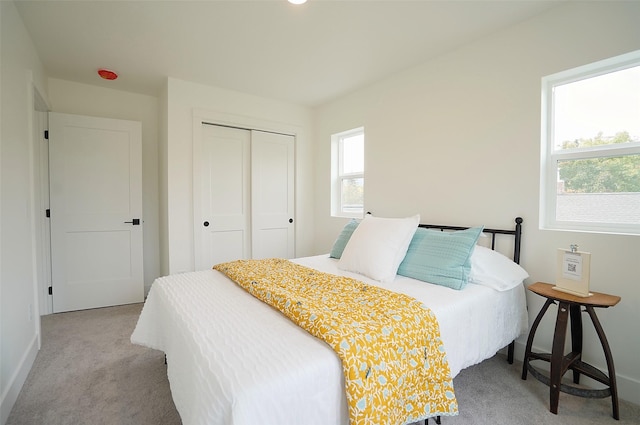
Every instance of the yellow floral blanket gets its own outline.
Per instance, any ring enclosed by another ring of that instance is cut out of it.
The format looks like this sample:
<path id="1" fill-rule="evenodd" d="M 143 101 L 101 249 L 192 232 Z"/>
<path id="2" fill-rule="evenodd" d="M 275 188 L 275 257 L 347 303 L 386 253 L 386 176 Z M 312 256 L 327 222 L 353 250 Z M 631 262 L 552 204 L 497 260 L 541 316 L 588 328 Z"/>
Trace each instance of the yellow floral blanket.
<path id="1" fill-rule="evenodd" d="M 437 320 L 429 309 L 411 297 L 366 284 L 351 278 L 328 274 L 281 259 L 243 260 L 215 265 L 215 269 L 226 275 L 257 298 L 279 310 L 299 326 L 329 344 L 342 360 L 351 425 L 392 425 L 407 424 L 436 415 L 457 415 L 458 408 Z"/>

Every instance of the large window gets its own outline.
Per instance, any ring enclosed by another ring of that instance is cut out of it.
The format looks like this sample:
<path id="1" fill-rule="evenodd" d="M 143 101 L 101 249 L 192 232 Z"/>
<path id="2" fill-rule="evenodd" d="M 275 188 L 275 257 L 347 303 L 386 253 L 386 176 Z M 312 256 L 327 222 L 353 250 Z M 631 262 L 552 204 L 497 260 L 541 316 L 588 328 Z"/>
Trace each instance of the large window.
<path id="1" fill-rule="evenodd" d="M 547 229 L 640 234 L 640 51 L 639 51 L 542 78 L 542 144 L 541 167 L 541 227 Z"/>
<path id="2" fill-rule="evenodd" d="M 332 135 L 332 216 L 362 218 L 364 213 L 364 128 L 359 128 Z"/>

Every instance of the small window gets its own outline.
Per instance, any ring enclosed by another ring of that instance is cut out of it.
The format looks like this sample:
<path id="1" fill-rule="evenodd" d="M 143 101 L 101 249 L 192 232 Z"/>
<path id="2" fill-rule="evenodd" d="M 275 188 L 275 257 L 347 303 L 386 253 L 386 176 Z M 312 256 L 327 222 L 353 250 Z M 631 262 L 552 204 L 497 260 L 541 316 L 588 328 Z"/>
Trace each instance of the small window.
<path id="1" fill-rule="evenodd" d="M 332 215 L 342 217 L 362 218 L 364 213 L 364 128 L 359 128 L 337 134 L 332 135 Z"/>
<path id="2" fill-rule="evenodd" d="M 640 55 L 639 51 L 543 78 L 541 181 L 541 227 L 548 229 L 640 234 Z"/>

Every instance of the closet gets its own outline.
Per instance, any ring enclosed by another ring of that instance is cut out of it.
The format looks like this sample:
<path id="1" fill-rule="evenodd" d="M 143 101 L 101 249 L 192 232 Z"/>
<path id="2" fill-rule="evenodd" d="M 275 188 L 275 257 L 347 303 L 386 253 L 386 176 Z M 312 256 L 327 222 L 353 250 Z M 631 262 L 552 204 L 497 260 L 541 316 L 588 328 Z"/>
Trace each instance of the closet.
<path id="1" fill-rule="evenodd" d="M 210 269 L 214 264 L 239 259 L 280 257 L 291 258 L 295 257 L 294 188 L 294 136 L 282 134 L 202 123 L 200 137 L 194 138 L 194 221 L 195 263 L 196 270 Z"/>

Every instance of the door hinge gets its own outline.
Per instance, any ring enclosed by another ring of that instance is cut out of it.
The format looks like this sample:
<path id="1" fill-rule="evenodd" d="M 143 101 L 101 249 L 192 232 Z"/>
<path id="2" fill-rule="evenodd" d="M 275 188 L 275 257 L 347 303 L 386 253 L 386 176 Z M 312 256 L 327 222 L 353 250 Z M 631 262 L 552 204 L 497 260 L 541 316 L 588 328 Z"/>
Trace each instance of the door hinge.
<path id="1" fill-rule="evenodd" d="M 46 130 L 44 132 L 44 137 L 47 141 L 49 138 L 49 132 L 50 131 Z"/>
<path id="2" fill-rule="evenodd" d="M 51 295 L 52 295 L 53 291 L 52 286 L 49 286 L 48 289 L 48 294 Z"/>
<path id="3" fill-rule="evenodd" d="M 45 214 L 46 218 L 50 218 L 50 209 L 46 209 Z"/>

